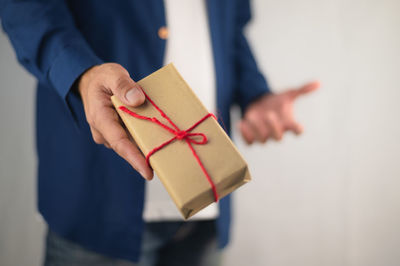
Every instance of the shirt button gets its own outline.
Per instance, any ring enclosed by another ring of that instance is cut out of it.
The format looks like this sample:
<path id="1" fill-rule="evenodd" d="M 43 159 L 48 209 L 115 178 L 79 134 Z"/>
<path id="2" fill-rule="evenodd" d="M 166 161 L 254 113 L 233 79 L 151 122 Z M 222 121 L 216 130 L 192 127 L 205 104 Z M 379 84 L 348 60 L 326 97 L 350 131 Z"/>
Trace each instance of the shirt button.
<path id="1" fill-rule="evenodd" d="M 159 38 L 165 40 L 168 38 L 168 31 L 167 27 L 163 26 L 159 28 L 158 33 Z"/>

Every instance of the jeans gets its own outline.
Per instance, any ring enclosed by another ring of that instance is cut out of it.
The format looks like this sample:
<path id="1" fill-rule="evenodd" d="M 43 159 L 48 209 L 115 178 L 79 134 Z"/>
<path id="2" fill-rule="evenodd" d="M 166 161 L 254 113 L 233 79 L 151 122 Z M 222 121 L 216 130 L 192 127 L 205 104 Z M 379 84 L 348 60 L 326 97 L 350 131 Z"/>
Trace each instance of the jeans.
<path id="1" fill-rule="evenodd" d="M 221 265 L 222 255 L 222 251 L 218 249 L 217 244 L 215 220 L 209 220 L 207 221 L 181 222 L 153 222 L 145 224 L 145 229 L 143 237 L 140 261 L 136 264 L 131 262 L 108 257 L 88 250 L 59 236 L 50 230 L 47 235 L 45 260 L 43 266 L 146 266 L 217 266 Z"/>

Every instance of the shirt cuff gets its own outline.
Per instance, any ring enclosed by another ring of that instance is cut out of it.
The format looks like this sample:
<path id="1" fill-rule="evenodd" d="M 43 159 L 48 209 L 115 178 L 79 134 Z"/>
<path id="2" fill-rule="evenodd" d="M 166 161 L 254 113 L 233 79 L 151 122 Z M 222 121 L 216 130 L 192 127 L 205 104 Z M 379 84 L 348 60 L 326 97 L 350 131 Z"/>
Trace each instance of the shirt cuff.
<path id="1" fill-rule="evenodd" d="M 242 93 L 237 101 L 243 113 L 252 102 L 256 100 L 260 97 L 267 94 L 272 93 L 267 83 L 265 81 L 260 83 L 259 83 L 257 87 L 252 87 Z"/>
<path id="2" fill-rule="evenodd" d="M 96 65 L 102 64 L 103 62 L 92 50 L 86 42 L 82 39 L 78 39 L 65 46 L 55 58 L 48 72 L 48 79 L 59 95 L 63 100 L 75 123 L 78 128 L 81 126 L 78 120 L 82 120 L 77 117 L 78 110 L 74 111 L 70 102 L 72 97 L 78 97 L 71 89 L 77 79 L 88 69 Z"/>
<path id="3" fill-rule="evenodd" d="M 91 48 L 83 41 L 76 41 L 65 46 L 62 50 L 56 57 L 48 73 L 49 79 L 51 83 L 61 97 L 65 100 L 67 95 L 77 78 L 85 71 L 92 66 L 97 65 L 103 63 L 103 61 L 95 55 Z"/>

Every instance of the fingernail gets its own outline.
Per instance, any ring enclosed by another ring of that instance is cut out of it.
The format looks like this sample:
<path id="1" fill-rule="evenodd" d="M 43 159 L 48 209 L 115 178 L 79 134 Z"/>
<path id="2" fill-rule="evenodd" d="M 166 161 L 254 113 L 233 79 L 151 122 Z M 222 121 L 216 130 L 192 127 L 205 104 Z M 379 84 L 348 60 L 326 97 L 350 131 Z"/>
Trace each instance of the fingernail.
<path id="1" fill-rule="evenodd" d="M 125 97 L 129 104 L 133 105 L 137 104 L 141 97 L 140 98 L 140 93 L 139 89 L 135 88 L 131 88 L 125 95 Z"/>
<path id="2" fill-rule="evenodd" d="M 139 172 L 143 177 L 144 178 L 149 181 L 150 180 L 152 179 L 150 176 L 146 175 L 144 171 L 139 171 Z"/>

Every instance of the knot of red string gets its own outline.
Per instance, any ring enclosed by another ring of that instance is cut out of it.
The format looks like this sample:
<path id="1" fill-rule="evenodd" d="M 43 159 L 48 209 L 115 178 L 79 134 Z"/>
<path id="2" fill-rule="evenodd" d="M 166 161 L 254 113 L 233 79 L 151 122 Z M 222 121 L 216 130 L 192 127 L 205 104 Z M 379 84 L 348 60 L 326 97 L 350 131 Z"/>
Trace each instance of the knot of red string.
<path id="1" fill-rule="evenodd" d="M 208 118 L 210 117 L 217 118 L 211 113 L 207 114 L 194 124 L 186 130 L 182 130 L 177 127 L 173 122 L 150 98 L 143 90 L 143 92 L 146 98 L 155 108 L 159 112 L 161 116 L 167 120 L 170 126 L 161 122 L 155 117 L 149 117 L 140 115 L 130 110 L 124 106 L 120 106 L 119 109 L 128 114 L 136 118 L 148 121 L 154 123 L 168 131 L 175 136 L 156 147 L 151 150 L 146 156 L 146 162 L 150 167 L 149 159 L 152 155 L 163 148 L 176 140 L 186 141 L 186 142 L 197 162 L 201 168 L 211 187 L 214 197 L 216 203 L 219 198 L 215 185 L 195 150 L 192 144 L 201 145 L 206 144 L 208 140 L 205 134 L 201 133 L 192 133 L 191 131 Z"/>

